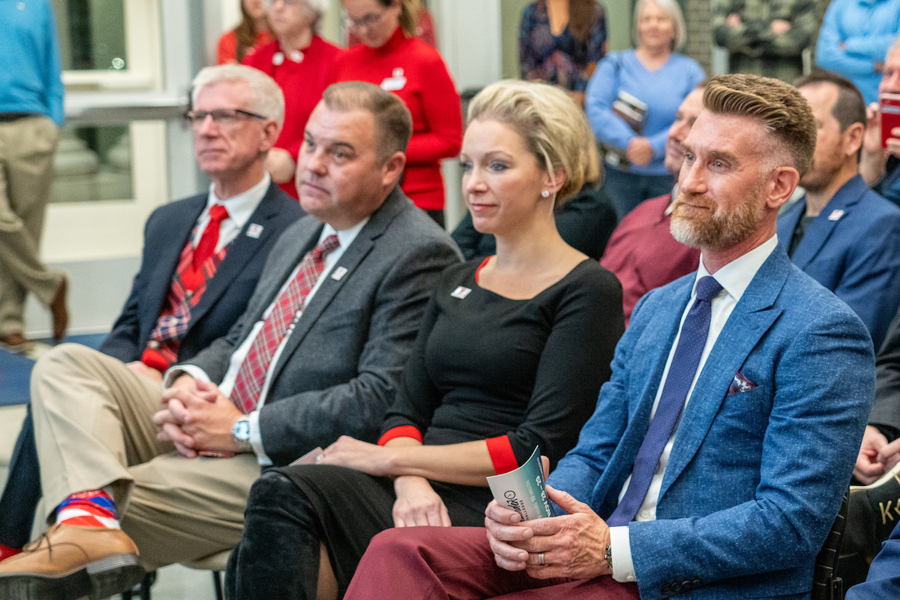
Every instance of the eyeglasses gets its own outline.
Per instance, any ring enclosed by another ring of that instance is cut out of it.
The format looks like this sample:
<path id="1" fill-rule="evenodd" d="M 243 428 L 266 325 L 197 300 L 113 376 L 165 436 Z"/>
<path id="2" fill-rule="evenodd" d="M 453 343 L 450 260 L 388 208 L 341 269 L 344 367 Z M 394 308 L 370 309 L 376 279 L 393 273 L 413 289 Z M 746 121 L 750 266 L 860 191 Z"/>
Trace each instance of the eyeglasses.
<path id="1" fill-rule="evenodd" d="M 211 117 L 214 123 L 225 128 L 237 126 L 240 122 L 250 119 L 268 120 L 267 117 L 254 113 L 240 109 L 217 109 L 210 111 L 189 111 L 184 114 L 185 123 L 192 128 L 200 127 L 205 121 L 207 117 Z"/>
<path id="2" fill-rule="evenodd" d="M 351 18 L 345 14 L 344 23 L 347 28 L 355 30 L 367 29 L 377 24 L 389 9 L 385 9 L 379 13 L 369 13 L 357 19 Z"/>

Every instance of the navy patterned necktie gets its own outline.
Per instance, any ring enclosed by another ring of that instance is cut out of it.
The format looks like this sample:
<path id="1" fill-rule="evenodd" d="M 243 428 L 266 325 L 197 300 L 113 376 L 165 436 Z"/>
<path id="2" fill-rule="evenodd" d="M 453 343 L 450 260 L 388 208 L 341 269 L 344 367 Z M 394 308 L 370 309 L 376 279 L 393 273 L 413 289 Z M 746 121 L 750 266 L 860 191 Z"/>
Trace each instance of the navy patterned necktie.
<path id="1" fill-rule="evenodd" d="M 626 492 L 616 509 L 607 521 L 608 526 L 620 526 L 632 521 L 643 503 L 662 452 L 675 430 L 708 337 L 711 315 L 711 301 L 724 289 L 712 276 L 705 276 L 698 281 L 696 289 L 696 299 L 684 322 L 675 352 L 655 414 L 635 459 L 630 483 Z"/>

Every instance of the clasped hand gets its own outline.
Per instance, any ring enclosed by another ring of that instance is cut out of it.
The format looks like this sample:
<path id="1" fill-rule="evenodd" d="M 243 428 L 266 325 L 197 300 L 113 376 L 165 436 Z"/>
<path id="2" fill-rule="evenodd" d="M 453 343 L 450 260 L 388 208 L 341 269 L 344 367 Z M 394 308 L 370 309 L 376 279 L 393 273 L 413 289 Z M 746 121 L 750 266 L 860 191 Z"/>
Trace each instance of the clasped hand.
<path id="1" fill-rule="evenodd" d="M 179 452 L 189 458 L 195 458 L 199 452 L 207 451 L 236 453 L 240 451 L 231 436 L 231 428 L 242 414 L 227 397 L 223 395 L 215 384 L 183 376 L 175 385 L 164 391 L 162 398 L 163 409 L 154 414 L 153 420 L 159 430 L 157 438 L 162 441 L 172 441 Z"/>
<path id="2" fill-rule="evenodd" d="M 539 519 L 522 522 L 519 514 L 503 507 L 493 501 L 487 506 L 485 522 L 488 540 L 498 566 L 511 571 L 525 570 L 531 577 L 542 579 L 558 577 L 588 579 L 611 573 L 605 558 L 610 539 L 609 526 L 587 505 L 578 501 L 568 493 L 547 486 L 546 490 L 550 499 L 569 514 L 563 516 Z M 543 554 L 543 565 L 540 564 L 539 554 Z"/>

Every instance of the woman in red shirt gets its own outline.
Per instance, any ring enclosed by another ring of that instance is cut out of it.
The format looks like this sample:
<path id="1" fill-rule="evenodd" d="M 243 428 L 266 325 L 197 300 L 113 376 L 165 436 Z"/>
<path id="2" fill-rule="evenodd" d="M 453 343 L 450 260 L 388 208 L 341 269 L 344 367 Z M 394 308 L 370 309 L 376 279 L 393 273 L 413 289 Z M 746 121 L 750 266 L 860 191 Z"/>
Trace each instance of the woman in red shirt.
<path id="1" fill-rule="evenodd" d="M 398 95 L 410 110 L 413 121 L 413 133 L 407 151 L 407 163 L 402 189 L 415 203 L 442 225 L 445 195 L 439 160 L 456 156 L 459 152 L 462 139 L 462 120 L 460 99 L 446 65 L 437 50 L 416 38 L 418 3 L 408 0 L 341 0 L 347 15 L 346 25 L 363 43 L 350 49 L 336 62 L 334 82 L 356 80 L 374 83 Z"/>
<path id="2" fill-rule="evenodd" d="M 322 17 L 329 4 L 327 0 L 267 0 L 268 16 L 276 40 L 259 48 L 245 58 L 244 64 L 259 69 L 272 77 L 283 90 L 285 98 L 285 115 L 284 126 L 274 147 L 268 153 L 266 168 L 279 187 L 294 198 L 298 197 L 294 179 L 297 155 L 304 138 L 304 126 L 328 84 L 334 62 L 342 52 L 340 48 L 322 39 L 317 32 Z"/>
<path id="3" fill-rule="evenodd" d="M 255 47 L 267 44 L 271 41 L 264 0 L 241 0 L 241 7 L 242 20 L 238 27 L 231 31 L 227 32 L 220 37 L 217 48 L 217 64 L 234 63 L 240 63 Z"/>

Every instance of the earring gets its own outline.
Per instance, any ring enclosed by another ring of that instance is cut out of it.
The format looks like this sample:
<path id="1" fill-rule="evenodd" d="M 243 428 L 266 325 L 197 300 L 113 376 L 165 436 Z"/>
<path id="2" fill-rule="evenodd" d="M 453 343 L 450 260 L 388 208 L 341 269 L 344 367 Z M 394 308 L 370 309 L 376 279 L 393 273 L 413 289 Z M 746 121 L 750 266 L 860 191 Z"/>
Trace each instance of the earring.
<path id="1" fill-rule="evenodd" d="M 547 190 L 543 190 L 541 194 L 541 195 L 543 198 L 547 198 L 550 196 L 550 192 Z"/>

